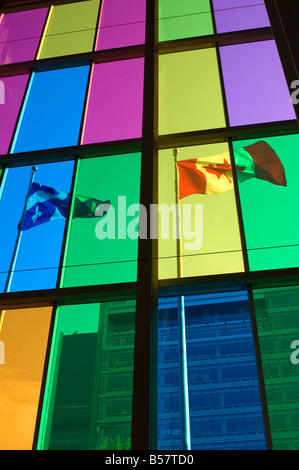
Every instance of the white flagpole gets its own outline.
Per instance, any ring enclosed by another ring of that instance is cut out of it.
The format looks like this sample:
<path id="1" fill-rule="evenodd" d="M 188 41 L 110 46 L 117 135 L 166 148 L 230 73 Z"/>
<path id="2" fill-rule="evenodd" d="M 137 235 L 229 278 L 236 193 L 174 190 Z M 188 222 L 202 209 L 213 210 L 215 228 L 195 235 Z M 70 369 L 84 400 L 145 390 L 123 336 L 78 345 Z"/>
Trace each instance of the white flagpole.
<path id="1" fill-rule="evenodd" d="M 186 336 L 185 323 L 185 311 L 184 296 L 178 296 L 178 319 L 179 341 L 179 355 L 180 377 L 181 419 L 181 432 L 182 450 L 191 450 L 190 425 L 189 400 L 188 383 L 187 358 Z M 183 274 L 182 259 L 181 228 L 181 216 L 179 194 L 179 176 L 177 163 L 179 150 L 174 148 L 173 152 L 175 163 L 175 180 L 176 196 L 177 218 L 177 256 L 178 278 L 181 278 Z"/>
<path id="2" fill-rule="evenodd" d="M 34 181 L 35 174 L 38 169 L 36 166 L 33 166 L 31 170 L 31 175 L 28 190 L 26 197 L 22 217 L 18 229 L 18 233 L 11 262 L 7 279 L 4 291 L 7 294 L 10 290 L 13 276 L 17 259 L 23 232 L 23 225 L 27 209 L 28 200 L 30 196 L 32 185 Z"/>

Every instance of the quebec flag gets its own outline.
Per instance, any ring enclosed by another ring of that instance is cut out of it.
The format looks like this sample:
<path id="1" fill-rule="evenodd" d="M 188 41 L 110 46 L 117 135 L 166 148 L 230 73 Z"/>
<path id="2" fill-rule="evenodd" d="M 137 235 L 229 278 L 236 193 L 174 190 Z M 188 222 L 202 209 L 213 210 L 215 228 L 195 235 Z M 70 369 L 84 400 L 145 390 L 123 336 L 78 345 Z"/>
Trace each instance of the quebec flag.
<path id="1" fill-rule="evenodd" d="M 69 203 L 69 193 L 57 190 L 53 188 L 38 184 L 39 183 L 33 183 L 27 205 L 25 217 L 23 223 L 22 230 L 24 231 L 50 221 L 66 217 Z"/>

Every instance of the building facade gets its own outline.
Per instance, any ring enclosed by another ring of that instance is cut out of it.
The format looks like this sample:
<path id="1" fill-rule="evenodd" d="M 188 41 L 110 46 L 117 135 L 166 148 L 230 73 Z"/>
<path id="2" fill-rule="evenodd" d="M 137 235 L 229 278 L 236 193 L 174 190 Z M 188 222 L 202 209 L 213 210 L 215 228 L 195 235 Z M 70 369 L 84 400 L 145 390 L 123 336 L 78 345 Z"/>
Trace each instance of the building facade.
<path id="1" fill-rule="evenodd" d="M 240 0 L 90 0 L 6 1 L 0 4 L 0 422 L 0 449 L 75 450 L 246 450 L 299 449 L 299 248 L 297 163 L 299 152 L 298 114 L 299 64 L 292 18 L 296 18 L 296 6 L 283 2 Z"/>

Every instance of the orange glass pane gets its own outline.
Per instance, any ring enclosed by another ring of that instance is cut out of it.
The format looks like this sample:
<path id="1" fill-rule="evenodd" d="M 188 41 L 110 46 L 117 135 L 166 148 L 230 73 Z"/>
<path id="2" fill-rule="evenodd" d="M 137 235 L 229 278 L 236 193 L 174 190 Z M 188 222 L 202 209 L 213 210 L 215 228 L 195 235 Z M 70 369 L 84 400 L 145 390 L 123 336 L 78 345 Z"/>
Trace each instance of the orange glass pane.
<path id="1" fill-rule="evenodd" d="M 0 361 L 0 450 L 31 450 L 33 442 L 41 384 L 52 309 L 49 307 L 9 310 L 2 312 L 0 320 L 0 339 L 2 347 L 2 357 L 5 361 Z"/>

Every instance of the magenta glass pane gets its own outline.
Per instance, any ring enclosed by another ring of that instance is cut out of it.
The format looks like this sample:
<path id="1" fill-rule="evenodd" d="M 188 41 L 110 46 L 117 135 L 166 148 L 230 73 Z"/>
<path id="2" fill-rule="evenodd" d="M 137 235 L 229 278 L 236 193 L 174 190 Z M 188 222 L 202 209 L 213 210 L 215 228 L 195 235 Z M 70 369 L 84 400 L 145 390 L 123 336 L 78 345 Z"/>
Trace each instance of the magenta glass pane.
<path id="1" fill-rule="evenodd" d="M 38 9 L 6 14 L 3 16 L 0 26 L 0 65 L 25 61 L 34 60 L 47 15 L 48 8 L 41 9 Z"/>
<path id="2" fill-rule="evenodd" d="M 92 76 L 87 108 L 84 125 L 83 144 L 127 139 L 134 138 L 140 138 L 142 134 L 143 87 L 144 58 L 138 58 L 136 59 L 125 60 L 106 63 L 95 64 L 93 68 Z"/>
<path id="3" fill-rule="evenodd" d="M 263 0 L 213 0 L 213 4 L 214 8 L 217 31 L 219 33 L 241 30 L 244 30 L 271 26 L 270 24 L 266 8 Z"/>
<path id="4" fill-rule="evenodd" d="M 146 0 L 103 0 L 98 35 L 96 50 L 110 49 L 114 48 L 144 44 L 145 38 Z"/>
<path id="5" fill-rule="evenodd" d="M 1 78 L 0 84 L 1 94 L 1 101 L 0 108 L 0 120 L 1 124 L 0 129 L 0 153 L 5 154 L 7 153 L 14 129 L 27 84 L 29 76 L 28 74 L 24 75 L 21 75 Z"/>
<path id="6" fill-rule="evenodd" d="M 295 114 L 293 106 L 291 102 L 290 95 L 276 46 L 275 41 L 271 40 L 230 46 L 221 47 L 220 52 L 229 116 L 230 125 L 234 126 L 295 119 Z"/>

